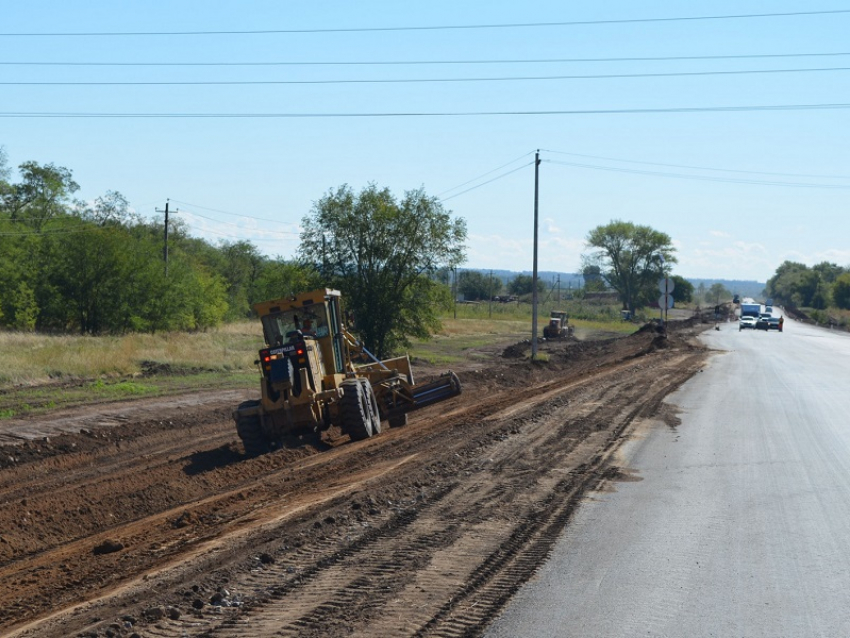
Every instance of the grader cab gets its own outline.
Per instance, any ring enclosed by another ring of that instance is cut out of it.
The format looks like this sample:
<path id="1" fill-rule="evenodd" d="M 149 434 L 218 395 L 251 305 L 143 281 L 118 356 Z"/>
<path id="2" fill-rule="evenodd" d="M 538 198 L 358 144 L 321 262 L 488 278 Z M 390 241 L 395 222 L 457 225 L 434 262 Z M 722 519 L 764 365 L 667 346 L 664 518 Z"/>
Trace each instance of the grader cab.
<path id="1" fill-rule="evenodd" d="M 255 304 L 254 308 L 262 322 L 265 346 L 259 353 L 258 365 L 262 374 L 260 400 L 243 402 L 232 414 L 247 454 L 256 455 L 265 452 L 288 435 L 325 430 L 336 425 L 353 440 L 361 440 L 380 433 L 383 420 L 391 427 L 407 425 L 407 413 L 461 394 L 460 381 L 454 373 L 447 372 L 431 383 L 415 384 L 408 355 L 381 361 L 368 352 L 348 331 L 344 323 L 339 290 L 321 289 L 291 297 Z M 354 363 L 365 358 L 368 363 Z"/>

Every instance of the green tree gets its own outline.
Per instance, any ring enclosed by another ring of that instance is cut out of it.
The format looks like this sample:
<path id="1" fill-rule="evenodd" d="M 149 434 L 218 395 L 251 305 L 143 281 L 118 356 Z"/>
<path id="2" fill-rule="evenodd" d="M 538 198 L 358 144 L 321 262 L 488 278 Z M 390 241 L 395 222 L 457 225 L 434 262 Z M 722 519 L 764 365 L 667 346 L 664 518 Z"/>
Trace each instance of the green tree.
<path id="1" fill-rule="evenodd" d="M 601 292 L 605 291 L 606 287 L 600 266 L 598 264 L 590 263 L 585 263 L 582 268 L 582 275 L 584 282 L 584 288 L 586 292 Z"/>
<path id="2" fill-rule="evenodd" d="M 13 328 L 23 331 L 31 331 L 35 329 L 39 311 L 34 292 L 25 282 L 21 281 L 13 298 L 14 316 L 11 324 Z"/>
<path id="3" fill-rule="evenodd" d="M 839 308 L 844 309 L 850 309 L 850 273 L 845 272 L 837 277 L 832 288 L 832 296 L 834 304 Z"/>
<path id="4" fill-rule="evenodd" d="M 721 283 L 717 282 L 710 286 L 706 294 L 706 300 L 709 304 L 716 305 L 722 304 L 726 301 L 731 301 L 732 297 L 732 293 Z"/>
<path id="5" fill-rule="evenodd" d="M 458 292 L 462 294 L 466 300 L 487 300 L 498 294 L 501 290 L 502 284 L 498 278 L 473 270 L 465 270 L 460 273 L 458 277 Z"/>
<path id="6" fill-rule="evenodd" d="M 0 192 L 0 209 L 9 214 L 12 220 L 20 221 L 37 230 L 41 230 L 47 222 L 62 213 L 66 212 L 66 206 L 71 195 L 80 188 L 72 178 L 72 173 L 69 169 L 51 164 L 43 166 L 31 161 L 20 164 L 21 182 L 17 184 L 5 183 Z"/>
<path id="7" fill-rule="evenodd" d="M 799 262 L 784 261 L 777 269 L 773 277 L 768 280 L 766 287 L 767 293 L 776 301 L 797 306 L 811 307 L 821 281 L 820 273 Z"/>
<path id="8" fill-rule="evenodd" d="M 402 346 L 408 345 L 409 336 L 426 337 L 439 326 L 438 305 L 449 300 L 448 290 L 430 277 L 441 267 L 458 265 L 463 262 L 466 227 L 463 219 L 453 219 L 436 197 L 430 197 L 421 189 L 407 192 L 399 202 L 388 189 L 371 184 L 356 194 L 347 184 L 330 191 L 314 205 L 312 213 L 303 219 L 300 254 L 305 261 L 312 264 L 342 290 L 347 308 L 354 313 L 357 329 L 366 347 L 382 358 Z"/>
<path id="9" fill-rule="evenodd" d="M 818 274 L 822 282 L 830 285 L 833 284 L 840 275 L 846 272 L 846 269 L 834 263 L 824 261 L 812 267 L 812 270 Z"/>
<path id="10" fill-rule="evenodd" d="M 294 261 L 288 261 L 281 258 L 265 261 L 262 266 L 254 284 L 254 295 L 251 301 L 254 303 L 294 295 L 298 293 L 325 286 L 327 282 L 321 279 L 319 273 L 309 266 Z"/>
<path id="11" fill-rule="evenodd" d="M 508 292 L 513 295 L 519 296 L 531 294 L 533 290 L 533 275 L 517 274 L 512 280 L 508 282 L 507 287 Z M 537 285 L 539 294 L 545 292 L 545 284 L 542 280 L 538 278 Z"/>
<path id="12" fill-rule="evenodd" d="M 607 284 L 618 292 L 624 308 L 634 312 L 638 303 L 647 303 L 655 295 L 657 282 L 669 266 L 677 261 L 674 255 L 675 249 L 669 236 L 648 226 L 641 226 L 615 219 L 608 224 L 597 227 L 588 233 L 587 242 L 588 246 L 596 250 L 586 257 L 585 263 L 598 265 Z"/>
<path id="13" fill-rule="evenodd" d="M 673 297 L 674 301 L 678 303 L 689 303 L 693 300 L 694 290 L 694 286 L 686 279 L 678 275 L 673 275 L 671 278 L 674 284 Z"/>

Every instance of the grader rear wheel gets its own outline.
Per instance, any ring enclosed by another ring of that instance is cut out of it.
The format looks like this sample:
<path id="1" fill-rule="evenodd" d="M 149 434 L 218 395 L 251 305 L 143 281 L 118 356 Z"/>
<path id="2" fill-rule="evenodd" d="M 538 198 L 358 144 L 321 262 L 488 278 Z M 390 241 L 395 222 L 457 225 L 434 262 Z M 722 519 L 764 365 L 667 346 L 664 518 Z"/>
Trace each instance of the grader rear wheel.
<path id="1" fill-rule="evenodd" d="M 343 393 L 340 403 L 340 407 L 342 418 L 342 429 L 355 441 L 361 440 L 371 437 L 373 433 L 373 420 L 370 412 L 371 408 L 369 398 L 363 384 L 360 379 L 347 379 L 342 383 Z M 368 385 L 369 391 L 372 385 Z"/>
<path id="2" fill-rule="evenodd" d="M 262 429 L 262 425 L 258 414 L 239 414 L 236 418 L 236 423 L 237 433 L 241 440 L 247 456 L 258 456 L 269 451 L 269 444 Z M 246 401 L 239 405 L 238 411 L 241 411 L 257 407 L 260 401 Z"/>

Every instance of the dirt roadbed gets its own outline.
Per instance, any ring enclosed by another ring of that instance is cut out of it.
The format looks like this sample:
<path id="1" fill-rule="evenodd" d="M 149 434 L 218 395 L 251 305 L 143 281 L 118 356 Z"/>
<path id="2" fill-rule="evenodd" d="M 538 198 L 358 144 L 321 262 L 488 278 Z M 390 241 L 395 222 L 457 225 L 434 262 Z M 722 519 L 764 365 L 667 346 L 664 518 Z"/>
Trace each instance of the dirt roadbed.
<path id="1" fill-rule="evenodd" d="M 642 419 L 663 419 L 676 426 L 661 400 L 701 368 L 708 353 L 693 339 L 700 325 L 681 325 L 664 338 L 651 329 L 608 341 L 547 343 L 541 348 L 550 361 L 534 364 L 523 357 L 524 343 L 459 371 L 465 394 L 411 416 L 409 425 L 354 444 L 335 430 L 256 458 L 244 457 L 230 417 L 234 397 L 218 395 L 89 408 L 8 425 L 12 435 L 0 452 L 0 635 L 45 638 L 72 636 L 207 637 L 268 636 L 477 636 L 545 559 L 585 492 L 624 475 L 613 463 L 613 453 Z M 50 429 L 51 424 L 63 423 L 64 434 Z"/>

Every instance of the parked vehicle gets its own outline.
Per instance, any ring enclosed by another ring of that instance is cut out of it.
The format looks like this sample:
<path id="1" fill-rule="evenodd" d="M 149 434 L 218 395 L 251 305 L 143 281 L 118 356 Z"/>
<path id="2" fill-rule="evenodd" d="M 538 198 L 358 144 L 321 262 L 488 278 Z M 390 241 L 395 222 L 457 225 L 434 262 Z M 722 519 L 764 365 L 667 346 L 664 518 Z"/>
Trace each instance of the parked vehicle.
<path id="1" fill-rule="evenodd" d="M 739 321 L 739 331 L 745 329 L 755 329 L 757 321 L 756 317 L 750 316 L 742 316 Z"/>

